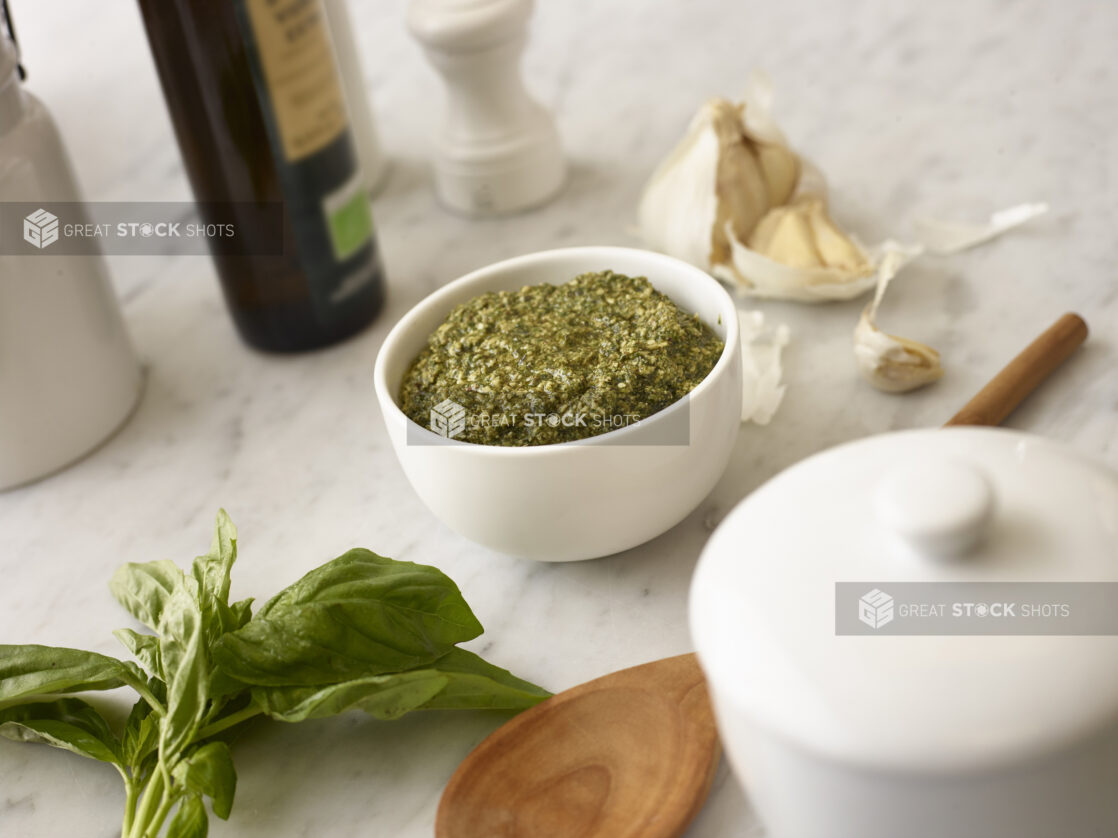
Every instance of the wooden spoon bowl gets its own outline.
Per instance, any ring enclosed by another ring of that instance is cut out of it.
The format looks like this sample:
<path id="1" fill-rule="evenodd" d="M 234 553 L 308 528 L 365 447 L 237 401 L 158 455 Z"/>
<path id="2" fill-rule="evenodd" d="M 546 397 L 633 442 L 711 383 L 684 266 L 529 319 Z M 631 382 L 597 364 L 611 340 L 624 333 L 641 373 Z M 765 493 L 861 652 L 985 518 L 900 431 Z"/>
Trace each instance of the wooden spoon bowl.
<path id="1" fill-rule="evenodd" d="M 705 682 L 694 654 L 686 654 L 626 669 L 572 688 L 522 713 L 490 735 L 462 762 L 445 789 L 436 815 L 436 838 L 672 838 L 683 833 L 706 799 L 719 759 L 718 736 Z"/>

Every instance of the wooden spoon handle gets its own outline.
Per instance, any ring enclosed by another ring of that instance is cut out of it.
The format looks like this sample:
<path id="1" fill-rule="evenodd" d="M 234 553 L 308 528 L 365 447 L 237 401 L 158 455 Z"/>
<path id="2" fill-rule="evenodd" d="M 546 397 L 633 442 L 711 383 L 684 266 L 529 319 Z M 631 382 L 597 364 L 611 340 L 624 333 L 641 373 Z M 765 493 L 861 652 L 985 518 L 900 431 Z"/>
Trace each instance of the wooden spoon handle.
<path id="1" fill-rule="evenodd" d="M 1000 424 L 1005 418 L 1083 343 L 1089 333 L 1085 320 L 1073 313 L 1066 313 L 1011 361 L 953 417 L 947 422 L 946 426 L 967 425 L 995 426 Z"/>

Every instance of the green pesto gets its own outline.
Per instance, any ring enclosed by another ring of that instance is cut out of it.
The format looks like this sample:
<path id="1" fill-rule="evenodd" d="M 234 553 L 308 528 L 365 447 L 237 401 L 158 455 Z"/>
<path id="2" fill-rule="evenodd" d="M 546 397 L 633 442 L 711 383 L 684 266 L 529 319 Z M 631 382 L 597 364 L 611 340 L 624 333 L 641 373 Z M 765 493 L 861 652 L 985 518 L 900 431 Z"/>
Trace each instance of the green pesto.
<path id="1" fill-rule="evenodd" d="M 571 441 L 610 431 L 655 414 L 690 392 L 710 373 L 725 345 L 697 315 L 685 312 L 643 278 L 634 278 L 607 271 L 583 274 L 562 285 L 531 285 L 514 292 L 489 292 L 458 306 L 428 339 L 427 345 L 404 374 L 399 403 L 405 414 L 422 427 L 431 427 L 431 408 L 448 399 L 465 408 L 466 427 L 448 435 L 465 442 L 505 446 L 543 445 Z"/>

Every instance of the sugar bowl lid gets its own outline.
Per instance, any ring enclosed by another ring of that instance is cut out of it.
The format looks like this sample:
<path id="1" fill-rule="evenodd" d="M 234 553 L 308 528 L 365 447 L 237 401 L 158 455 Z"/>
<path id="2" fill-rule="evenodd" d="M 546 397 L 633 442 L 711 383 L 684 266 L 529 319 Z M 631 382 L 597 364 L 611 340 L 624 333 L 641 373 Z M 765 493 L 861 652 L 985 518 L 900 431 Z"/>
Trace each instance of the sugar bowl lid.
<path id="1" fill-rule="evenodd" d="M 1035 436 L 1000 429 L 951 428 L 892 433 L 868 438 L 819 453 L 776 476 L 739 504 L 713 534 L 695 570 L 689 616 L 698 655 L 718 702 L 744 712 L 754 723 L 834 758 L 880 767 L 944 770 L 1017 760 L 1086 736 L 1118 719 L 1118 633 L 1056 634 L 1054 619 L 1082 627 L 1080 603 L 1050 602 L 1042 613 L 1035 600 L 1049 589 L 1065 600 L 1070 589 L 1097 592 L 1118 581 L 1118 474 L 1072 449 Z M 967 595 L 977 589 L 995 595 L 995 601 Z"/>

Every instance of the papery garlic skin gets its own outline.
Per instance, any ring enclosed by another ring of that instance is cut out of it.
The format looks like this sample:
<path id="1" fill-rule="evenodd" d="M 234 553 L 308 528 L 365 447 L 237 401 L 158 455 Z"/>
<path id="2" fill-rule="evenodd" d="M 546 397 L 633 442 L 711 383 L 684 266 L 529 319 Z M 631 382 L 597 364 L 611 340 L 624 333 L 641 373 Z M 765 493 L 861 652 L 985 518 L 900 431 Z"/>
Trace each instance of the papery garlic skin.
<path id="1" fill-rule="evenodd" d="M 738 311 L 742 348 L 742 406 L 741 421 L 764 425 L 769 423 L 782 402 L 787 386 L 782 381 L 782 352 L 790 340 L 790 330 L 786 324 L 767 325 L 762 311 Z"/>
<path id="2" fill-rule="evenodd" d="M 863 376 L 876 388 L 885 392 L 900 393 L 911 391 L 940 379 L 944 373 L 938 352 L 925 344 L 884 333 L 873 324 L 872 304 L 864 310 L 854 333 L 854 353 L 858 367 Z"/>
<path id="3" fill-rule="evenodd" d="M 646 186 L 639 205 L 638 214 L 642 236 L 649 247 L 684 260 L 705 270 L 709 268 L 712 235 L 718 210 L 716 189 L 719 155 L 719 139 L 712 126 L 713 110 L 705 106 L 693 118 L 683 139 L 654 172 Z"/>
<path id="4" fill-rule="evenodd" d="M 991 240 L 1024 223 L 1049 211 L 1048 204 L 1041 202 L 1016 205 L 994 212 L 985 223 L 964 223 L 918 216 L 913 222 L 918 238 L 929 251 L 940 254 L 951 254 L 960 252 Z"/>

